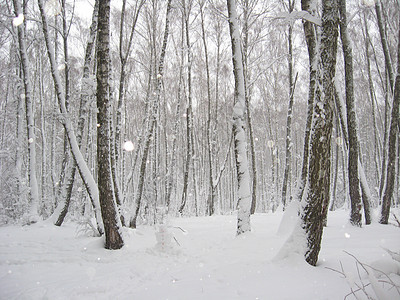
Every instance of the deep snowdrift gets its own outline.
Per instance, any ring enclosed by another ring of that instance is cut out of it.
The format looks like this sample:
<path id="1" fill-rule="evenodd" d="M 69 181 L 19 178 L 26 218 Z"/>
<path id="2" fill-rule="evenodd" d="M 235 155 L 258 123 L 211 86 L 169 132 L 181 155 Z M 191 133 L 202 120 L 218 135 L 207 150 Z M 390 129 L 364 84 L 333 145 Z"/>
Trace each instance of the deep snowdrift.
<path id="1" fill-rule="evenodd" d="M 282 260 L 278 254 L 290 231 L 281 229 L 277 235 L 282 213 L 256 215 L 252 217 L 252 232 L 235 238 L 236 226 L 235 216 L 224 216 L 171 219 L 166 233 L 158 233 L 158 245 L 155 232 L 159 232 L 159 228 L 144 226 L 136 230 L 125 229 L 125 247 L 117 252 L 102 249 L 103 238 L 85 236 L 78 232 L 76 223 L 67 223 L 60 228 L 45 222 L 25 227 L 0 227 L 0 299 L 308 299 L 343 299 L 350 291 L 353 282 L 368 284 L 369 280 L 363 269 L 358 275 L 355 259 L 344 252 L 344 250 L 356 256 L 361 262 L 396 272 L 398 265 L 383 248 L 400 252 L 400 228 L 390 225 L 374 224 L 357 229 L 348 224 L 348 211 L 338 211 L 329 214 L 328 226 L 324 231 L 322 247 L 317 268 L 307 265 L 300 255 L 292 254 Z M 400 299 L 397 289 L 387 290 L 388 284 L 382 286 L 389 299 Z M 348 279 L 327 268 L 341 270 L 341 263 Z M 400 275 L 388 274 L 390 278 L 400 286 Z M 367 286 L 370 295 L 376 297 L 370 286 Z M 356 292 L 362 298 L 362 292 Z"/>

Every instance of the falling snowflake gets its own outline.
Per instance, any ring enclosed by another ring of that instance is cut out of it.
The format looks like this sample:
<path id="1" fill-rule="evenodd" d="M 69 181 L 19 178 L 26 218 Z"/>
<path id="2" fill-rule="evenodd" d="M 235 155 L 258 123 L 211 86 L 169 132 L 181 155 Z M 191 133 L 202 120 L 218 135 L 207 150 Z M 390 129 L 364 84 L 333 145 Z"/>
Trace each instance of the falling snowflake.
<path id="1" fill-rule="evenodd" d="M 17 27 L 21 25 L 24 21 L 24 16 L 21 12 L 21 14 L 18 14 L 18 16 L 14 18 L 13 19 L 13 26 Z"/>
<path id="2" fill-rule="evenodd" d="M 124 150 L 129 152 L 134 150 L 134 145 L 131 141 L 128 141 L 124 142 L 124 143 L 122 147 Z"/>
<path id="3" fill-rule="evenodd" d="M 33 138 L 29 138 L 28 141 L 29 144 L 31 144 L 35 141 L 34 140 Z"/>
<path id="4" fill-rule="evenodd" d="M 65 64 L 63 63 L 61 64 L 57 67 L 58 70 L 61 71 L 65 69 Z"/>
<path id="5" fill-rule="evenodd" d="M 267 145 L 269 148 L 273 148 L 274 146 L 274 141 L 273 140 L 269 140 L 267 141 Z"/>

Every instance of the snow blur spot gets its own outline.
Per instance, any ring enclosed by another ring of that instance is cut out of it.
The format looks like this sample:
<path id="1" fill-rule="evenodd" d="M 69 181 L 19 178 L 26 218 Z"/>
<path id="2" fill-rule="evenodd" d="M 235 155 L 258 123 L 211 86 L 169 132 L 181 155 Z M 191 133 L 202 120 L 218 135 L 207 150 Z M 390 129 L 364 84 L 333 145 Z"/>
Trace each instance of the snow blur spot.
<path id="1" fill-rule="evenodd" d="M 57 67 L 58 71 L 61 71 L 65 69 L 65 64 L 63 63 L 61 64 Z"/>
<path id="2" fill-rule="evenodd" d="M 12 274 L 12 270 L 8 270 L 8 274 Z"/>
<path id="3" fill-rule="evenodd" d="M 58 0 L 49 0 L 45 3 L 44 8 L 45 14 L 49 17 L 57 16 L 57 15 L 61 13 L 61 6 Z"/>
<path id="4" fill-rule="evenodd" d="M 134 143 L 133 145 L 132 141 L 131 141 L 127 140 L 129 141 L 124 142 L 123 147 L 124 150 L 130 152 L 134 150 Z"/>
<path id="5" fill-rule="evenodd" d="M 20 26 L 24 21 L 24 15 L 21 13 L 20 15 L 19 13 L 17 17 L 13 18 L 13 26 L 16 27 Z"/>
<path id="6" fill-rule="evenodd" d="M 98 256 L 97 261 L 100 261 L 102 259 L 99 257 Z"/>
<path id="7" fill-rule="evenodd" d="M 34 140 L 33 138 L 29 138 L 28 141 L 29 144 L 31 144 L 35 141 Z"/>
<path id="8" fill-rule="evenodd" d="M 343 138 L 341 137 L 337 137 L 336 140 L 336 144 L 340 146 L 343 145 Z"/>
<path id="9" fill-rule="evenodd" d="M 20 95 L 21 99 L 25 99 L 25 97 L 26 97 L 24 93 L 23 93 L 21 94 Z"/>
<path id="10" fill-rule="evenodd" d="M 344 236 L 345 234 L 345 238 L 349 239 L 351 237 L 349 233 L 345 233 Z"/>
<path id="11" fill-rule="evenodd" d="M 273 148 L 274 146 L 274 141 L 272 140 L 268 140 L 267 145 L 269 148 Z"/>
<path id="12" fill-rule="evenodd" d="M 98 129 L 100 126 L 99 122 L 97 125 Z"/>
<path id="13" fill-rule="evenodd" d="M 202 268 L 204 267 L 204 263 L 199 263 L 199 267 Z"/>
<path id="14" fill-rule="evenodd" d="M 371 7 L 369 6 L 374 6 L 376 2 L 376 0 L 363 0 L 360 2 L 366 6 Z"/>

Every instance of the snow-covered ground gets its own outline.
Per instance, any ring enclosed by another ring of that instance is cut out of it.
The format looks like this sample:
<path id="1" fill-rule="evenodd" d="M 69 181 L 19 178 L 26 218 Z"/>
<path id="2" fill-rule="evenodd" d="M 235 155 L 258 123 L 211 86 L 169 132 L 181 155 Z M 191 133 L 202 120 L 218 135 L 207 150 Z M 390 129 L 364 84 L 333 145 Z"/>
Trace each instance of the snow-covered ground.
<path id="1" fill-rule="evenodd" d="M 117 252 L 102 249 L 103 238 L 90 237 L 77 231 L 77 224 L 71 222 L 59 227 L 43 222 L 29 226 L 0 227 L 0 299 L 194 299 L 342 299 L 349 293 L 352 281 L 369 283 L 367 275 L 361 268 L 358 276 L 355 259 L 346 254 L 344 250 L 356 256 L 361 262 L 379 267 L 388 263 L 391 269 L 400 271 L 400 267 L 383 248 L 400 252 L 400 228 L 390 225 L 373 224 L 362 228 L 354 228 L 348 224 L 348 211 L 338 211 L 329 214 L 328 227 L 325 228 L 318 266 L 312 267 L 305 263 L 301 256 L 295 254 L 283 259 L 276 258 L 289 234 L 289 230 L 278 230 L 282 213 L 258 214 L 252 217 L 252 232 L 235 238 L 236 226 L 235 216 L 224 216 L 171 219 L 168 230 L 175 237 L 168 248 L 168 234 L 160 234 L 165 240 L 165 245 L 157 244 L 156 233 L 160 228 L 144 226 L 136 230 L 125 229 L 125 247 Z M 392 289 L 388 292 L 388 299 L 400 299 L 397 289 Z M 329 269 L 341 270 L 341 263 L 348 278 L 344 279 L 340 274 Z M 400 275 L 388 274 L 400 287 Z M 376 297 L 368 285 L 371 296 Z M 363 299 L 362 292 L 357 293 Z M 346 299 L 355 299 L 352 295 Z"/>

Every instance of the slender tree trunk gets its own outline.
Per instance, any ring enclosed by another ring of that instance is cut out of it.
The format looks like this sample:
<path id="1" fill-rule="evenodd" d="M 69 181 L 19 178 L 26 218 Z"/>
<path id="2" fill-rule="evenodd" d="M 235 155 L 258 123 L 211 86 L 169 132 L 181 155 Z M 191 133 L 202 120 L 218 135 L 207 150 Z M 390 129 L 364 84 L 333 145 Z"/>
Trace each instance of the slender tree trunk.
<path id="1" fill-rule="evenodd" d="M 92 16 L 92 22 L 90 28 L 90 33 L 85 52 L 85 57 L 83 69 L 82 84 L 80 98 L 79 117 L 77 129 L 77 135 L 76 137 L 78 145 L 81 148 L 83 133 L 84 133 L 85 123 L 88 113 L 88 105 L 89 97 L 87 89 L 91 89 L 91 83 L 89 82 L 90 70 L 96 34 L 97 26 L 99 0 L 96 0 Z M 68 211 L 71 197 L 73 183 L 74 181 L 77 165 L 76 161 L 73 159 L 72 165 L 67 177 L 65 188 L 64 197 L 60 197 L 61 203 L 60 201 L 54 213 L 54 217 L 59 217 L 55 221 L 55 226 L 61 226 Z"/>
<path id="2" fill-rule="evenodd" d="M 124 244 L 120 231 L 121 227 L 118 216 L 118 213 L 114 197 L 112 176 L 111 169 L 111 155 L 110 151 L 111 143 L 111 123 L 110 119 L 111 113 L 110 88 L 110 74 L 109 70 L 110 64 L 110 0 L 99 1 L 98 36 L 96 48 L 97 54 L 97 121 L 98 125 L 97 134 L 97 153 L 98 175 L 99 197 L 105 233 L 105 248 L 110 249 L 120 249 Z"/>
<path id="3" fill-rule="evenodd" d="M 22 76 L 24 88 L 25 107 L 27 131 L 28 161 L 29 195 L 30 193 L 30 210 L 27 222 L 34 223 L 38 221 L 39 190 L 36 173 L 36 143 L 33 104 L 34 102 L 33 98 L 29 68 L 29 63 L 28 61 L 25 32 L 25 18 L 22 12 L 19 0 L 13 0 L 15 15 L 17 17 L 24 17 L 24 21 L 19 25 L 17 30 L 18 32 L 19 52 L 22 69 Z"/>
<path id="4" fill-rule="evenodd" d="M 189 175 L 192 157 L 193 151 L 192 137 L 193 123 L 192 100 L 192 60 L 191 56 L 192 56 L 189 33 L 189 26 L 190 4 L 186 5 L 185 0 L 182 1 L 183 9 L 183 13 L 182 20 L 185 24 L 186 43 L 187 53 L 187 79 L 188 93 L 186 111 L 186 154 L 184 170 L 183 183 L 183 187 L 181 203 L 179 210 L 179 212 L 182 216 L 187 200 L 187 193 L 189 182 Z"/>
<path id="5" fill-rule="evenodd" d="M 282 200 L 283 210 L 285 210 L 287 203 L 287 196 L 288 182 L 291 175 L 291 155 L 292 149 L 291 130 L 292 116 L 293 112 L 294 94 L 295 82 L 293 76 L 293 57 L 292 34 L 293 30 L 292 25 L 289 25 L 288 34 L 288 66 L 289 88 L 289 100 L 287 117 L 286 128 L 286 135 L 285 140 L 286 140 L 285 163 L 284 174 L 283 178 L 282 189 Z M 289 0 L 289 13 L 292 13 L 294 6 L 294 1 Z"/>
<path id="6" fill-rule="evenodd" d="M 61 80 L 58 71 L 55 59 L 54 52 L 50 39 L 48 31 L 48 25 L 46 15 L 44 8 L 43 0 L 38 0 L 38 4 L 41 16 L 43 33 L 45 40 L 47 52 L 50 62 L 51 72 L 53 79 L 61 116 L 60 120 L 66 132 L 71 148 L 72 153 L 77 164 L 77 166 L 90 198 L 95 212 L 98 229 L 100 234 L 104 233 L 104 229 L 101 216 L 98 190 L 97 185 L 80 151 L 78 144 L 65 104 L 65 97 L 61 86 Z"/>
<path id="7" fill-rule="evenodd" d="M 388 161 L 386 175 L 386 184 L 383 196 L 381 214 L 379 222 L 382 224 L 388 224 L 390 209 L 393 198 L 395 184 L 396 170 L 396 159 L 400 159 L 396 155 L 396 148 L 398 136 L 399 113 L 400 103 L 400 28 L 398 38 L 397 69 L 397 73 L 395 81 L 394 94 L 391 116 L 389 136 L 388 157 Z"/>
<path id="8" fill-rule="evenodd" d="M 251 94 L 250 79 L 251 74 L 248 67 L 249 55 L 248 47 L 249 45 L 249 27 L 250 9 L 251 9 L 249 1 L 245 0 L 243 6 L 244 4 L 243 20 L 244 18 L 243 33 L 243 61 L 244 65 L 245 87 L 246 113 L 246 119 L 249 136 L 250 151 L 252 184 L 251 188 L 252 192 L 251 215 L 255 213 L 257 201 L 257 173 L 256 158 L 254 138 L 250 105 Z M 256 5 L 255 1 L 252 5 Z"/>
<path id="9" fill-rule="evenodd" d="M 305 256 L 306 261 L 311 265 L 315 266 L 317 262 L 320 249 L 324 222 L 326 219 L 327 207 L 329 203 L 330 191 L 331 144 L 334 98 L 334 92 L 335 88 L 334 83 L 335 74 L 338 28 L 338 8 L 336 0 L 325 0 L 322 4 L 322 24 L 321 47 L 322 76 L 319 80 L 317 89 L 321 89 L 316 98 L 318 103 L 315 107 L 314 113 L 313 132 L 311 136 L 311 153 L 309 165 L 309 177 L 308 182 L 309 190 L 301 216 L 302 222 L 302 227 L 305 231 L 307 242 L 307 246 Z"/>
<path id="10" fill-rule="evenodd" d="M 229 17 L 229 25 L 232 48 L 232 53 L 233 69 L 235 81 L 235 89 L 234 98 L 235 102 L 233 110 L 233 122 L 234 144 L 237 174 L 238 187 L 237 194 L 238 199 L 237 203 L 238 211 L 237 236 L 251 230 L 250 221 L 250 217 L 252 197 L 250 187 L 250 177 L 247 153 L 247 146 L 245 130 L 245 111 L 246 107 L 245 94 L 245 89 L 244 68 L 242 54 L 240 34 L 235 0 L 227 0 L 227 4 Z"/>
<path id="11" fill-rule="evenodd" d="M 216 197 L 215 193 L 213 175 L 213 151 L 212 142 L 211 121 L 212 117 L 211 88 L 211 84 L 209 63 L 208 50 L 205 29 L 204 13 L 204 9 L 205 1 L 202 1 L 200 11 L 201 18 L 202 38 L 204 50 L 205 58 L 206 75 L 207 85 L 207 126 L 206 130 L 207 136 L 207 143 L 208 165 L 208 188 L 207 205 L 206 214 L 210 216 L 214 214 L 215 197 Z"/>
<path id="12" fill-rule="evenodd" d="M 347 122 L 348 136 L 349 137 L 348 142 L 349 149 L 348 154 L 348 165 L 349 187 L 351 206 L 350 224 L 357 226 L 361 226 L 361 206 L 360 183 L 358 172 L 358 162 L 359 146 L 357 130 L 357 121 L 355 109 L 353 74 L 353 65 L 352 50 L 347 33 L 346 0 L 339 0 L 340 22 L 340 33 L 342 44 L 344 58 L 345 68 L 346 101 Z"/>
<path id="13" fill-rule="evenodd" d="M 309 88 L 308 95 L 307 116 L 304 141 L 303 158 L 301 176 L 298 187 L 298 192 L 297 196 L 299 201 L 301 201 L 303 196 L 304 189 L 308 174 L 308 170 L 309 152 L 311 129 L 313 117 L 313 112 L 315 92 L 316 81 L 317 71 L 317 59 L 316 50 L 317 42 L 315 28 L 311 22 L 307 21 L 303 21 L 303 27 L 308 51 L 309 61 Z M 313 10 L 314 4 L 314 0 L 301 0 L 302 10 L 306 11 L 313 15 L 316 13 Z"/>
<path id="14" fill-rule="evenodd" d="M 149 105 L 149 124 L 145 139 L 143 151 L 140 168 L 140 172 L 138 185 L 135 198 L 135 209 L 134 214 L 131 218 L 129 226 L 132 228 L 136 228 L 137 224 L 137 217 L 138 217 L 140 208 L 143 191 L 145 175 L 146 171 L 147 160 L 150 144 L 152 138 L 155 125 L 157 118 L 157 112 L 159 107 L 159 103 L 161 90 L 162 79 L 164 71 L 164 63 L 167 44 L 169 33 L 169 24 L 171 8 L 171 4 L 172 0 L 168 0 L 164 33 L 163 42 L 160 55 L 158 66 L 158 72 L 155 79 L 155 89 L 154 93 L 151 97 Z"/>

